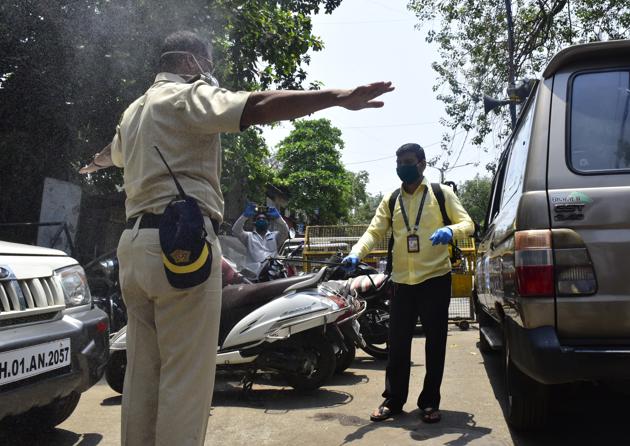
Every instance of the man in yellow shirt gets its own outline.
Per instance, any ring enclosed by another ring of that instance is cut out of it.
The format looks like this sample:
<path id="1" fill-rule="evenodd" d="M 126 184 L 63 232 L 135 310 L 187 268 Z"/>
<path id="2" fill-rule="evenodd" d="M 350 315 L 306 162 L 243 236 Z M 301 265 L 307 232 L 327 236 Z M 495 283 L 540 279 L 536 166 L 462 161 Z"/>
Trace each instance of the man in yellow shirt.
<path id="1" fill-rule="evenodd" d="M 240 132 L 248 126 L 298 118 L 329 107 L 339 106 L 352 110 L 380 107 L 384 104 L 373 99 L 394 89 L 389 82 L 380 82 L 347 90 L 235 92 L 220 88 L 211 75 L 212 63 L 208 45 L 192 32 L 178 32 L 167 37 L 162 48 L 159 71 L 153 85 L 124 112 L 111 144 L 95 156 L 93 163 L 81 172 L 87 173 L 113 164 L 124 168 L 127 226 L 118 245 L 121 287 L 128 310 L 127 352 L 128 358 L 122 406 L 122 446 L 201 446 L 204 442 L 214 381 L 221 298 L 221 250 L 215 230 L 222 219 L 224 204 L 219 182 L 221 165 L 220 132 Z M 154 146 L 158 147 L 187 195 L 197 202 L 205 222 L 206 239 L 211 248 L 212 261 L 210 277 L 198 285 L 183 289 L 173 287 L 166 277 L 158 231 L 163 212 L 179 191 Z"/>
<path id="2" fill-rule="evenodd" d="M 417 144 L 405 144 L 396 151 L 397 172 L 402 182 L 401 190 L 383 198 L 368 228 L 343 262 L 353 267 L 393 228 L 392 279 L 396 286 L 396 291 L 390 305 L 389 354 L 386 372 L 385 400 L 371 415 L 372 421 L 381 421 L 401 412 L 407 398 L 409 385 L 411 346 L 415 324 L 419 316 L 426 336 L 425 352 L 426 372 L 423 388 L 417 402 L 423 421 L 430 423 L 440 421 L 440 388 L 443 374 L 448 326 L 448 313 L 451 291 L 451 267 L 448 248 L 448 243 L 455 238 L 465 237 L 472 233 L 474 225 L 451 188 L 438 185 L 442 193 L 444 207 L 450 223 L 444 221 L 439 201 L 431 185 L 423 175 L 426 165 L 425 151 Z M 395 199 L 394 211 L 390 213 L 390 198 Z"/>

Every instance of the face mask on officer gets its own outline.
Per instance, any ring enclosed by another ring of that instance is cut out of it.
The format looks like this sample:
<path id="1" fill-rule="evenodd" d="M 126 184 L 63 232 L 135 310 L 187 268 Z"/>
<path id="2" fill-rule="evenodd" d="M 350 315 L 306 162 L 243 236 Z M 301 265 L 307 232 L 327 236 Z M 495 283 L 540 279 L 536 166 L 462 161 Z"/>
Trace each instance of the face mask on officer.
<path id="1" fill-rule="evenodd" d="M 211 60 L 202 56 L 197 55 L 197 56 L 192 53 L 185 51 L 167 51 L 169 52 L 162 53 L 161 57 L 171 54 L 182 54 L 191 56 L 193 60 L 199 69 L 199 73 L 197 75 L 183 74 L 175 73 L 190 82 L 200 79 L 212 86 L 219 87 L 219 82 L 213 75 L 214 68 L 213 64 Z M 208 68 L 204 70 L 204 69 L 199 62 L 198 57 L 207 63 Z"/>

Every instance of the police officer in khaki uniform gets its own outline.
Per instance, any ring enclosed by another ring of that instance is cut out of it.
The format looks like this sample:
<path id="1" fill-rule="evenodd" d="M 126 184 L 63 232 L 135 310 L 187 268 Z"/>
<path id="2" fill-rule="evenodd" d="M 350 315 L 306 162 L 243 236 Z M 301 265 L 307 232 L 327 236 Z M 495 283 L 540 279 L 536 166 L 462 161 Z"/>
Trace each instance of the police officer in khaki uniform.
<path id="1" fill-rule="evenodd" d="M 219 182 L 221 165 L 220 132 L 240 132 L 248 126 L 298 118 L 329 107 L 340 106 L 352 110 L 381 107 L 383 103 L 373 99 L 394 89 L 389 82 L 379 82 L 348 90 L 233 92 L 218 87 L 211 76 L 212 64 L 208 45 L 192 32 L 178 32 L 166 37 L 155 83 L 124 112 L 111 144 L 95 156 L 93 163 L 80 171 L 87 173 L 112 165 L 124 168 L 127 226 L 121 237 L 118 248 L 121 287 L 128 311 L 127 353 L 128 359 L 122 406 L 122 446 L 178 446 L 203 445 L 213 388 L 221 299 L 221 252 L 215 230 L 222 219 L 224 204 Z M 177 194 L 175 185 L 154 147 L 159 148 L 187 194 L 196 199 L 205 217 L 207 238 L 212 248 L 213 261 L 210 278 L 196 287 L 181 290 L 171 287 L 165 276 L 156 223 L 167 205 Z"/>

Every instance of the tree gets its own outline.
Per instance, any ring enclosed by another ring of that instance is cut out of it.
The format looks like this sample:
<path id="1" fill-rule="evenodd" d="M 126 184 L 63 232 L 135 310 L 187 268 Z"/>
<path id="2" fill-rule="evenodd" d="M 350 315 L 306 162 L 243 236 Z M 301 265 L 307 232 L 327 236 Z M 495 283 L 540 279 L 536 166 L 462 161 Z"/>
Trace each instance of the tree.
<path id="1" fill-rule="evenodd" d="M 370 222 L 382 198 L 382 194 L 372 195 L 367 192 L 366 188 L 369 181 L 369 174 L 365 171 L 359 171 L 358 173 L 348 172 L 352 179 L 352 189 L 350 214 L 348 219 L 348 223 L 353 224 L 366 224 Z"/>
<path id="2" fill-rule="evenodd" d="M 483 225 L 486 215 L 487 208 L 490 197 L 492 181 L 490 177 L 481 177 L 477 174 L 474 179 L 466 181 L 458 186 L 458 192 L 459 198 L 463 206 L 473 220 L 480 225 Z"/>
<path id="3" fill-rule="evenodd" d="M 235 89 L 280 87 L 303 88 L 306 67 L 310 61 L 308 51 L 320 51 L 324 44 L 312 33 L 311 16 L 322 8 L 329 14 L 342 0 L 194 0 L 141 2 L 124 0 L 114 2 L 97 0 L 43 2 L 35 0 L 11 0 L 0 3 L 0 100 L 0 170 L 0 188 L 4 193 L 0 198 L 0 221 L 37 220 L 44 176 L 49 176 L 77 183 L 86 181 L 76 173 L 77 167 L 110 141 L 121 113 L 135 99 L 141 95 L 153 81 L 162 39 L 174 30 L 191 29 L 212 41 L 215 51 L 216 75 L 224 86 Z M 122 184 L 120 170 L 109 169 L 93 176 L 88 186 L 99 191 L 113 191 L 116 184 Z M 259 138 L 249 131 L 242 137 L 227 138 L 226 145 L 233 154 L 261 149 Z M 240 170 L 251 172 L 265 170 L 257 165 L 247 165 Z M 225 162 L 251 161 L 251 157 L 228 157 Z"/>
<path id="4" fill-rule="evenodd" d="M 247 201 L 265 204 L 265 186 L 273 180 L 275 173 L 269 162 L 270 153 L 259 128 L 251 128 L 240 134 L 228 134 L 223 136 L 223 165 L 221 181 L 221 186 L 226 203 L 225 216 L 240 215 Z"/>
<path id="5" fill-rule="evenodd" d="M 408 8 L 417 14 L 420 27 L 430 24 L 438 24 L 436 28 L 428 29 L 426 41 L 437 45 L 440 59 L 432 65 L 439 79 L 434 88 L 438 98 L 444 103 L 447 117 L 441 121 L 451 130 L 443 136 L 442 146 L 443 150 L 442 161 L 447 165 L 457 159 L 469 138 L 473 144 L 481 146 L 491 131 L 500 136 L 508 132 L 510 125 L 508 109 L 501 110 L 498 118 L 483 114 L 482 94 L 504 98 L 508 80 L 509 54 L 508 50 L 506 4 L 505 0 L 481 1 L 459 0 L 410 0 Z M 511 0 L 514 25 L 514 53 L 513 62 L 516 80 L 533 76 L 540 72 L 555 53 L 567 45 L 599 40 L 626 38 L 630 36 L 630 6 L 626 0 Z M 453 147 L 453 135 L 463 131 L 468 135 L 460 147 Z"/>
<path id="6" fill-rule="evenodd" d="M 294 122 L 294 130 L 280 143 L 276 157 L 281 166 L 278 176 L 291 191 L 291 208 L 303 210 L 311 224 L 337 224 L 340 220 L 347 221 L 352 203 L 353 179 L 346 170 L 341 161 L 341 151 L 344 146 L 340 130 L 332 126 L 331 122 L 326 119 L 298 120 Z"/>

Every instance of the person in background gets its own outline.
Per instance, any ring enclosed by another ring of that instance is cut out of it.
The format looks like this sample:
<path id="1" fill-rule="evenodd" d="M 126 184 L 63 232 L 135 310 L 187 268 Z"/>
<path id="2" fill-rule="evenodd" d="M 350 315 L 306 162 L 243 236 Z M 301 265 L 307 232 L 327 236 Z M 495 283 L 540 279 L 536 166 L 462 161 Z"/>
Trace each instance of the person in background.
<path id="1" fill-rule="evenodd" d="M 246 207 L 242 215 L 237 219 L 232 228 L 233 234 L 244 244 L 247 249 L 247 258 L 244 267 L 258 275 L 267 258 L 277 256 L 279 248 L 289 235 L 289 230 L 288 226 L 276 208 L 268 208 L 267 212 L 258 212 L 255 204 L 249 203 Z M 254 230 L 250 232 L 243 229 L 246 222 L 249 218 L 253 218 Z"/>

